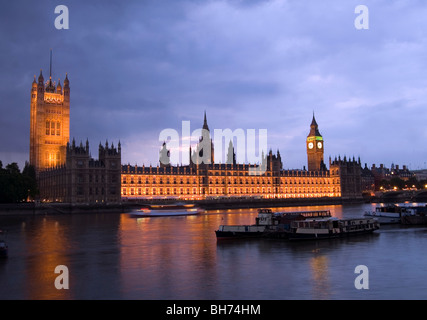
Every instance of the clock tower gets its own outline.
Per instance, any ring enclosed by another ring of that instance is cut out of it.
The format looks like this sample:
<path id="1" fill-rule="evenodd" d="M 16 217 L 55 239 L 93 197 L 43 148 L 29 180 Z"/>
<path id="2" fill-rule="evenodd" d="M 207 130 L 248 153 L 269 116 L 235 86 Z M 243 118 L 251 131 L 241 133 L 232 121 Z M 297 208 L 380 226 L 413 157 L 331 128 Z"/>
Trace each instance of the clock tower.
<path id="1" fill-rule="evenodd" d="M 317 171 L 325 169 L 324 160 L 324 143 L 323 138 L 318 129 L 318 125 L 315 119 L 314 112 L 312 122 L 310 126 L 310 131 L 306 141 L 307 152 L 308 166 L 308 171 Z"/>

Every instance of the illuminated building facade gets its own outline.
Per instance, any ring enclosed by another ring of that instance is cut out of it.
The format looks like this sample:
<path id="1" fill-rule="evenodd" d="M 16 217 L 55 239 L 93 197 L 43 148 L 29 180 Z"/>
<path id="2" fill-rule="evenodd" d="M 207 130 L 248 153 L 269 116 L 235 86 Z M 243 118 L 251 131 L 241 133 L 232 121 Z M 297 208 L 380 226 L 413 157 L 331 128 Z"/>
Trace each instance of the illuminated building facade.
<path id="1" fill-rule="evenodd" d="M 250 170 L 256 170 L 257 166 L 249 164 L 236 164 L 234 150 L 230 143 L 226 164 L 213 163 L 213 156 L 211 163 L 195 163 L 190 155 L 190 164 L 185 166 L 162 165 L 154 167 L 122 165 L 121 195 L 123 199 L 158 199 L 165 198 L 188 199 L 214 199 L 226 197 L 245 198 L 309 198 L 336 197 L 353 199 L 362 197 L 360 160 L 334 159 L 329 159 L 330 170 L 327 170 L 323 160 L 323 139 L 318 130 L 317 124 L 313 116 L 310 133 L 307 139 L 308 170 L 284 170 L 279 150 L 275 155 L 271 150 L 259 166 L 267 170 L 260 170 L 258 174 L 251 174 Z M 161 154 L 169 154 L 164 143 Z M 198 146 L 193 151 L 192 155 L 200 150 Z M 310 143 L 321 144 L 311 148 Z M 208 128 L 205 114 L 204 127 Z M 207 137 L 202 137 L 201 141 Z"/>
<path id="2" fill-rule="evenodd" d="M 66 146 L 69 141 L 70 121 L 70 88 L 67 74 L 64 80 L 64 87 L 61 86 L 60 79 L 57 84 L 52 81 L 51 75 L 48 81 L 44 84 L 44 78 L 41 71 L 37 83 L 35 76 L 32 84 L 31 95 L 30 136 L 30 164 L 34 166 L 37 174 L 44 169 L 54 167 L 65 163 L 66 151 Z"/>

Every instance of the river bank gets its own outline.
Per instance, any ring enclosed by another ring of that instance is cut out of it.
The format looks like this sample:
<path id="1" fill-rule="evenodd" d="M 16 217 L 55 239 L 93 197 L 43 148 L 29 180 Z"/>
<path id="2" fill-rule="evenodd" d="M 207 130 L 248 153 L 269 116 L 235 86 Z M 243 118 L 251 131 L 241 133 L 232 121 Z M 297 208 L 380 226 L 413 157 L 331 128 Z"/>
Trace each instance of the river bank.
<path id="1" fill-rule="evenodd" d="M 31 215 L 62 214 L 85 213 L 118 213 L 129 212 L 134 209 L 147 204 L 169 204 L 178 201 L 174 199 L 160 199 L 162 200 L 128 201 L 124 201 L 119 204 L 80 204 L 58 203 L 37 203 L 31 202 L 27 203 L 7 204 L 0 204 L 0 215 Z M 215 199 L 191 201 L 206 210 L 217 210 L 240 209 L 252 208 L 275 207 L 306 206 L 331 205 L 350 204 L 359 204 L 367 202 L 363 199 L 322 198 L 300 199 L 239 199 L 230 198 L 228 199 Z"/>

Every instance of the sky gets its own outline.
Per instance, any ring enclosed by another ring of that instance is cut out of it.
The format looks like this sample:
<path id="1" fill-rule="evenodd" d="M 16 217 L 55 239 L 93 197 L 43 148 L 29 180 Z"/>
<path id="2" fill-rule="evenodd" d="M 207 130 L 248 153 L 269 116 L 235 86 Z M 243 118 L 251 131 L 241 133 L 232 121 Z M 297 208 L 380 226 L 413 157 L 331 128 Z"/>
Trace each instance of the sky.
<path id="1" fill-rule="evenodd" d="M 89 140 L 92 157 L 97 158 L 97 147 L 100 142 L 122 143 L 122 164 L 157 165 L 163 140 L 159 138 L 164 129 L 176 130 L 184 142 L 183 121 L 190 121 L 191 132 L 202 127 L 205 110 L 210 129 L 255 130 L 267 129 L 267 148 L 280 151 L 284 169 L 301 169 L 307 165 L 306 140 L 314 113 L 325 143 L 325 159 L 343 156 L 360 158 L 363 164 L 406 165 L 413 170 L 427 167 L 427 2 L 423 0 L 324 0 L 140 0 L 34 1 L 27 0 L 2 2 L 0 14 L 0 159 L 4 164 L 16 162 L 22 167 L 29 158 L 30 92 L 34 74 L 38 77 L 41 68 L 46 79 L 49 73 L 49 53 L 53 52 L 52 69 L 53 79 L 63 81 L 67 72 L 71 90 L 71 115 L 70 136 L 78 142 Z M 69 29 L 57 29 L 55 9 L 59 4 L 68 7 Z M 357 29 L 355 22 L 361 14 L 354 11 L 358 5 L 365 5 L 368 10 L 368 29 Z"/>

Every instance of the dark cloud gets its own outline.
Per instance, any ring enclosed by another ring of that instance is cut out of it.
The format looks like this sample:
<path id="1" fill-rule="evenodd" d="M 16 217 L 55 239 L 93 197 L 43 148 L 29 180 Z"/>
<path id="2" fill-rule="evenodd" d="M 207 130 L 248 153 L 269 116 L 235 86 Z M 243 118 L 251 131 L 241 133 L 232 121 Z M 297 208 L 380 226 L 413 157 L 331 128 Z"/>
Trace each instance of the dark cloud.
<path id="1" fill-rule="evenodd" d="M 427 97 L 426 62 L 426 4 L 421 1 L 368 1 L 371 29 L 362 31 L 354 29 L 354 9 L 358 1 L 270 0 L 105 1 L 64 1 L 70 10 L 70 30 L 56 30 L 54 26 L 56 1 L 8 2 L 2 5 L 0 16 L 1 63 L 0 94 L 0 158 L 18 157 L 17 161 L 28 160 L 30 92 L 32 78 L 42 70 L 47 76 L 49 65 L 49 50 L 53 48 L 53 78 L 62 80 L 68 71 L 71 88 L 71 133 L 77 140 L 89 138 L 92 147 L 102 141 L 122 141 L 124 162 L 156 162 L 159 143 L 158 134 L 165 128 L 181 129 L 181 121 L 190 119 L 193 130 L 202 125 L 203 113 L 206 109 L 211 128 L 269 129 L 269 145 L 280 150 L 287 168 L 305 166 L 305 137 L 314 111 L 326 143 L 325 153 L 333 155 L 354 153 L 372 162 L 387 162 L 423 164 L 427 150 L 421 146 L 427 134 L 422 122 L 426 115 L 424 104 Z M 411 150 L 411 154 L 398 152 L 392 148 Z M 405 130 L 403 123 L 411 123 L 409 130 Z"/>

